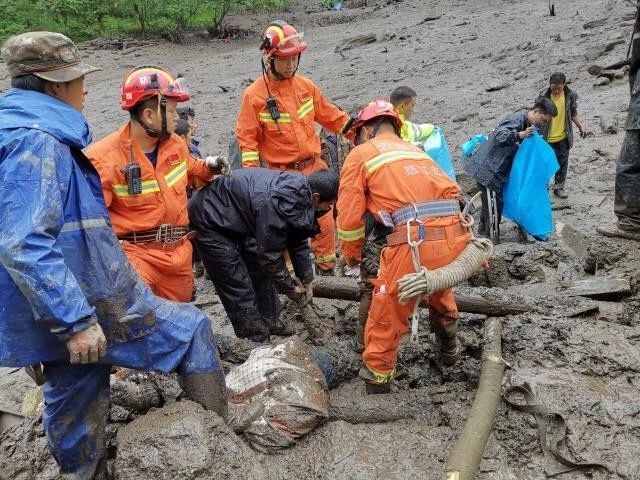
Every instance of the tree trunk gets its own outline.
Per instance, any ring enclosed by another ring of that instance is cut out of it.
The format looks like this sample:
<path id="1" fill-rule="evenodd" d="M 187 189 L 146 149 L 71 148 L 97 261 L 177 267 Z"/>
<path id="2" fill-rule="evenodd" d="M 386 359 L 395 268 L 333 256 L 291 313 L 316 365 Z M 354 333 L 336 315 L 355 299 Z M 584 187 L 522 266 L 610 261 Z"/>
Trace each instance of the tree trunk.
<path id="1" fill-rule="evenodd" d="M 486 298 L 476 295 L 467 295 L 456 293 L 456 300 L 459 310 L 464 312 L 471 313 L 484 314 L 490 316 L 502 316 L 529 312 L 533 309 L 528 305 L 505 302 L 494 299 Z M 359 301 L 360 297 L 360 290 L 357 281 L 349 278 L 333 277 L 317 277 L 314 282 L 314 296 L 321 298 L 327 298 L 354 301 Z M 428 306 L 423 302 L 422 306 Z"/>

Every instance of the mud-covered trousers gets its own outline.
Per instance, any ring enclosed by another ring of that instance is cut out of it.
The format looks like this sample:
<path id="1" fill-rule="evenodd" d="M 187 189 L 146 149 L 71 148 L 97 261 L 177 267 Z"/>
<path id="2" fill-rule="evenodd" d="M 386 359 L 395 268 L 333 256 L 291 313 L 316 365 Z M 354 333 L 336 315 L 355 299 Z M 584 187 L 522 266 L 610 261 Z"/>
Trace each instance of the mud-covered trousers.
<path id="1" fill-rule="evenodd" d="M 197 243 L 199 253 L 218 295 L 233 326 L 236 336 L 261 341 L 269 335 L 269 328 L 278 318 L 280 311 L 280 304 L 274 283 L 270 276 L 264 273 L 258 264 L 256 240 L 252 238 L 235 238 L 209 229 L 206 233 L 200 232 Z"/>
<path id="2" fill-rule="evenodd" d="M 397 281 L 406 274 L 415 272 L 410 247 L 406 244 L 383 248 L 378 277 L 372 281 L 374 288 L 373 295 L 365 330 L 363 360 L 366 366 L 375 376 L 378 381 L 383 382 L 389 381 L 393 374 L 396 366 L 398 349 L 402 336 L 409 332 L 409 318 L 416 301 L 401 304 L 397 295 Z M 445 227 L 446 239 L 424 242 L 420 247 L 422 265 L 430 269 L 440 268 L 450 263 L 462 252 L 469 242 L 470 234 L 458 235 L 454 233 L 456 226 Z M 458 312 L 453 289 L 436 292 L 429 297 L 429 314 L 432 327 L 435 331 L 443 331 L 457 324 Z"/>
<path id="3" fill-rule="evenodd" d="M 621 229 L 626 230 L 640 230 L 640 130 L 627 130 L 625 136 L 616 167 L 615 192 L 614 212 L 618 218 L 618 224 Z"/>
<path id="4" fill-rule="evenodd" d="M 215 373 L 224 374 L 208 318 L 194 307 L 163 302 L 156 309 L 156 324 L 149 334 L 136 339 L 119 343 L 114 341 L 109 342 L 106 356 L 98 364 L 71 365 L 66 361 L 47 362 L 44 366 L 45 377 L 44 394 L 45 405 L 43 419 L 51 452 L 57 461 L 65 479 L 89 480 L 104 466 L 105 448 L 105 429 L 109 411 L 110 373 L 112 365 L 135 369 L 159 371 L 165 373 L 176 371 L 181 376 Z"/>

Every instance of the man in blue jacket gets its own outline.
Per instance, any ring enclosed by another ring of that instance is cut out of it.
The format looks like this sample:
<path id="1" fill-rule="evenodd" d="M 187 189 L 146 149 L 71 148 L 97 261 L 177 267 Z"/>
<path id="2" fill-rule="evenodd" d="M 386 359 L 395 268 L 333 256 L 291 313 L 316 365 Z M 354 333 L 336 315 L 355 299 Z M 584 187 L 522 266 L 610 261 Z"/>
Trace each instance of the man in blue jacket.
<path id="1" fill-rule="evenodd" d="M 270 334 L 288 334 L 287 326 L 279 321 L 280 306 L 275 290 L 298 302 L 311 301 L 312 294 L 313 269 L 310 256 L 309 239 L 318 232 L 317 219 L 329 211 L 337 196 L 338 176 L 330 170 L 317 172 L 306 177 L 297 173 L 259 168 L 234 170 L 231 175 L 218 177 L 212 183 L 196 193 L 189 203 L 189 216 L 192 226 L 198 233 L 197 241 L 199 254 L 223 304 L 237 336 L 260 342 L 268 340 Z M 288 252 L 298 282 L 294 281 L 288 271 L 282 252 Z"/>
<path id="2" fill-rule="evenodd" d="M 504 118 L 490 134 L 488 141 L 482 144 L 471 157 L 462 159 L 465 171 L 477 181 L 482 193 L 482 210 L 479 227 L 479 234 L 487 236 L 492 222 L 490 216 L 489 195 L 494 196 L 496 210 L 494 214 L 496 227 L 495 238 L 499 239 L 499 228 L 503 206 L 503 190 L 510 173 L 512 165 L 520 144 L 524 139 L 532 135 L 536 130 L 545 126 L 557 115 L 557 109 L 550 99 L 543 97 L 539 97 L 531 109 L 516 112 Z"/>
<path id="3" fill-rule="evenodd" d="M 44 424 L 50 447 L 64 478 L 82 479 L 101 478 L 105 463 L 104 439 L 109 403 L 109 376 L 112 365 L 179 373 L 187 396 L 224 416 L 228 413 L 224 377 L 208 319 L 192 306 L 173 303 L 155 297 L 133 271 L 112 232 L 97 173 L 82 152 L 91 140 L 90 129 L 82 113 L 85 97 L 84 76 L 97 69 L 81 63 L 78 49 L 66 36 L 48 32 L 32 32 L 9 38 L 0 51 L 12 79 L 12 89 L 0 97 L 0 367 L 29 367 L 44 374 Z"/>

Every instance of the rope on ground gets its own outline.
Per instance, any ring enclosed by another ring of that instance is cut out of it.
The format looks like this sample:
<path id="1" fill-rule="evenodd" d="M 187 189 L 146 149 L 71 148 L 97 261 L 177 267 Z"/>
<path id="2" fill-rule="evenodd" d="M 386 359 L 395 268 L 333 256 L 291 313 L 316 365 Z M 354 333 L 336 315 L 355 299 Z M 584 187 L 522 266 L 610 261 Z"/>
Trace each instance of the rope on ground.
<path id="1" fill-rule="evenodd" d="M 406 302 L 417 296 L 428 295 L 438 291 L 453 287 L 461 282 L 465 281 L 482 268 L 493 254 L 493 244 L 488 238 L 471 239 L 469 244 L 461 254 L 452 262 L 444 267 L 433 270 L 422 269 L 418 272 L 405 275 L 398 282 L 398 294 L 400 302 Z"/>

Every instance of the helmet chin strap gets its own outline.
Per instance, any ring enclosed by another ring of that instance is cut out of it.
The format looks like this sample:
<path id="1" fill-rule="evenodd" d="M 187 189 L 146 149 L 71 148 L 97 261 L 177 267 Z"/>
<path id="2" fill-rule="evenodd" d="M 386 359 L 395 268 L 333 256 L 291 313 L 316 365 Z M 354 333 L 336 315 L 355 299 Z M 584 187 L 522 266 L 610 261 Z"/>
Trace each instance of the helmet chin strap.
<path id="1" fill-rule="evenodd" d="M 148 125 L 141 121 L 139 122 L 147 135 L 154 138 L 158 138 L 160 142 L 169 138 L 170 134 L 167 128 L 166 101 L 166 97 L 158 94 L 158 112 L 161 117 L 161 129 L 159 130 L 155 128 Z"/>

